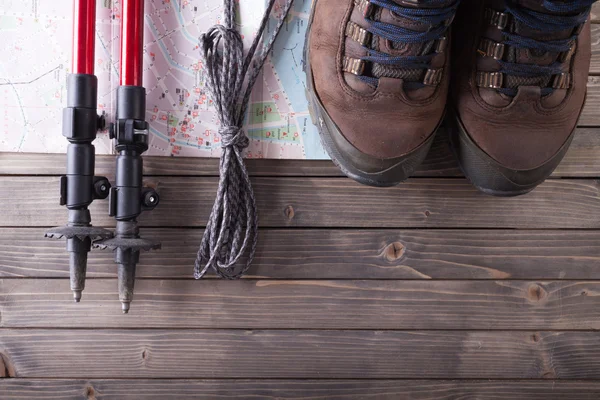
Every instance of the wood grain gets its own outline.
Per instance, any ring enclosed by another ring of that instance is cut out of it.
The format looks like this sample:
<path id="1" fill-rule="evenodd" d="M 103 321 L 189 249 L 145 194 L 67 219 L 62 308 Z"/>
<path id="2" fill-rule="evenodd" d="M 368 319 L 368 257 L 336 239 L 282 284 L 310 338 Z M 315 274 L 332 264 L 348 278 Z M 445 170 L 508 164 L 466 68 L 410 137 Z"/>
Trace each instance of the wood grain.
<path id="1" fill-rule="evenodd" d="M 198 328 L 269 329 L 428 329 L 507 330 L 511 329 L 600 330 L 600 283 L 571 281 L 558 282 L 520 281 L 345 281 L 322 280 L 284 281 L 243 281 L 137 280 L 134 301 L 129 316 L 122 316 L 115 279 L 88 279 L 82 303 L 73 303 L 68 280 L 0 280 L 0 326 L 14 328 L 38 328 L 43 327 L 64 328 Z"/>
<path id="2" fill-rule="evenodd" d="M 507 400 L 592 400 L 600 397 L 600 383 L 595 381 L 544 381 L 504 380 L 500 381 L 454 380 L 310 380 L 249 380 L 243 379 L 209 380 L 125 379 L 59 380 L 0 379 L 0 390 L 3 400 L 83 400 L 161 400 L 226 399 L 237 400 L 241 399 L 320 400 L 328 399 L 345 400 L 388 400 L 409 399 L 428 400 L 451 399 Z"/>
<path id="3" fill-rule="evenodd" d="M 592 21 L 596 23 L 600 22 L 600 4 L 598 3 L 594 3 L 592 7 L 591 17 L 590 17 Z"/>
<path id="4" fill-rule="evenodd" d="M 590 70 L 590 74 L 600 74 L 600 24 L 591 24 L 591 30 L 592 56 Z M 598 7 L 597 3 L 594 7 Z"/>
<path id="5" fill-rule="evenodd" d="M 464 179 L 411 179 L 395 188 L 374 188 L 361 185 L 348 179 L 332 178 L 255 178 L 253 184 L 259 211 L 259 222 L 262 227 L 344 227 L 379 228 L 383 227 L 474 228 L 566 228 L 583 229 L 600 228 L 600 186 L 596 180 L 549 180 L 527 195 L 514 198 L 497 198 L 480 193 Z M 66 210 L 58 204 L 58 177 L 0 177 L 0 226 L 51 226 L 65 224 Z M 156 187 L 161 196 L 161 203 L 154 211 L 142 214 L 140 221 L 142 226 L 169 227 L 204 226 L 213 203 L 217 184 L 216 178 L 158 177 L 148 181 L 149 185 Z M 94 225 L 113 225 L 115 220 L 107 215 L 107 201 L 98 201 L 91 204 Z"/>
<path id="6" fill-rule="evenodd" d="M 565 157 L 554 173 L 552 177 L 600 177 L 600 128 L 579 128 Z M 246 160 L 249 173 L 254 176 L 336 177 L 344 174 L 329 160 L 275 160 L 271 159 L 257 160 Z M 64 174 L 66 159 L 64 154 L 10 153 L 0 153 L 0 175 L 47 175 L 56 176 Z M 144 171 L 147 176 L 218 176 L 218 158 L 158 157 L 144 157 Z M 414 174 L 419 177 L 460 177 L 462 174 L 448 146 L 446 130 L 442 129 L 438 133 L 427 158 Z M 96 174 L 106 176 L 111 179 L 114 175 L 115 156 L 99 154 L 96 158 Z"/>
<path id="7" fill-rule="evenodd" d="M 329 160 L 251 159 L 245 160 L 250 176 L 343 176 L 338 168 Z M 64 175 L 66 168 L 66 154 L 18 153 L 0 153 L 0 175 L 22 175 L 55 176 Z M 219 176 L 218 158 L 195 157 L 178 157 L 144 156 L 144 176 Z M 106 176 L 112 179 L 114 177 L 115 155 L 96 155 L 95 174 Z M 438 147 L 448 146 L 440 141 Z"/>
<path id="8" fill-rule="evenodd" d="M 513 332 L 457 331 L 342 331 L 328 330 L 311 331 L 283 330 L 258 331 L 248 330 L 111 330 L 5 329 L 0 332 L 0 347 L 5 366 L 10 376 L 25 378 L 69 377 L 74 378 L 281 378 L 358 379 L 366 377 L 379 379 L 405 378 L 540 379 L 600 379 L 600 332 L 545 332 L 523 331 Z"/>
<path id="9" fill-rule="evenodd" d="M 265 229 L 260 231 L 257 254 L 246 278 L 277 279 L 537 279 L 542 280 L 575 279 L 583 280 L 600 279 L 600 231 L 590 231 L 438 230 L 294 230 Z M 39 278 L 68 277 L 68 258 L 64 241 L 44 239 L 41 228 L 0 228 L 0 277 L 32 277 Z M 150 229 L 142 231 L 145 236 L 155 238 L 162 242 L 162 250 L 142 255 L 136 276 L 146 278 L 193 278 L 192 269 L 203 231 L 195 229 Z M 92 251 L 88 261 L 88 277 L 116 277 L 116 269 L 112 253 L 108 251 Z"/>
<path id="10" fill-rule="evenodd" d="M 600 129 L 596 128 L 578 128 L 577 132 L 569 149 L 566 155 L 552 175 L 554 177 L 565 177 L 594 178 L 600 176 Z"/>
<path id="11" fill-rule="evenodd" d="M 588 82 L 588 87 L 586 103 L 579 122 L 579 126 L 600 126 L 600 109 L 600 76 L 590 76 Z"/>

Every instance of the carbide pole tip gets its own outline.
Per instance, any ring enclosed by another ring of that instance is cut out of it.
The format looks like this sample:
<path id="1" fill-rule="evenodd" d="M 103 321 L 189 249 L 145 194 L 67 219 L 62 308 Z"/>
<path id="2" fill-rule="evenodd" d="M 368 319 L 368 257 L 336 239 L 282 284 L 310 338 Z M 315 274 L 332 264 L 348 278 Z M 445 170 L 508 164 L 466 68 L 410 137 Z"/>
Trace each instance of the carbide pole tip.
<path id="1" fill-rule="evenodd" d="M 122 306 L 122 310 L 123 314 L 128 314 L 130 307 L 130 302 L 121 302 Z"/>
<path id="2" fill-rule="evenodd" d="M 79 303 L 81 299 L 82 295 L 82 291 L 80 290 L 74 290 L 73 293 L 74 301 L 77 303 Z"/>

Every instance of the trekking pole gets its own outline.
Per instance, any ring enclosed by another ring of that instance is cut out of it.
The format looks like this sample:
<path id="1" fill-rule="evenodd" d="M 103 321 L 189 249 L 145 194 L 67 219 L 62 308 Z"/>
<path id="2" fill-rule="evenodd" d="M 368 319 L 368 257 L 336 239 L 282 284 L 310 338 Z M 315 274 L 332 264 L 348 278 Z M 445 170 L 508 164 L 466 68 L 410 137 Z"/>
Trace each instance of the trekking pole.
<path id="1" fill-rule="evenodd" d="M 63 109 L 63 134 L 69 142 L 67 153 L 67 172 L 60 180 L 60 203 L 68 208 L 68 222 L 66 226 L 52 228 L 46 232 L 45 237 L 60 239 L 66 238 L 67 250 L 70 254 L 70 283 L 75 302 L 80 301 L 85 285 L 88 253 L 94 240 L 110 238 L 113 233 L 105 229 L 92 226 L 90 213 L 87 207 L 96 199 L 104 199 L 109 195 L 110 184 L 107 178 L 94 176 L 95 162 L 95 149 L 91 142 L 96 138 L 97 131 L 105 128 L 104 115 L 97 116 L 97 78 L 94 73 L 95 20 L 96 0 L 75 0 L 73 12 L 73 38 L 72 73 L 67 76 L 67 107 Z"/>
<path id="2" fill-rule="evenodd" d="M 94 243 L 101 248 L 109 248 L 115 252 L 115 261 L 118 266 L 118 289 L 123 313 L 128 313 L 133 296 L 136 266 L 139 261 L 139 252 L 160 248 L 160 243 L 140 238 L 137 218 L 142 212 L 154 209 L 159 204 L 159 196 L 154 189 L 142 187 L 143 163 L 141 154 L 148 149 L 148 124 L 145 119 L 146 101 L 146 92 L 142 84 L 143 60 L 143 34 L 144 0 L 122 0 L 120 79 L 120 85 L 117 90 L 117 99 L 115 123 L 110 126 L 110 137 L 117 140 L 115 147 L 117 152 L 115 186 L 110 189 L 109 202 L 109 215 L 115 217 L 117 222 L 114 237 Z"/>

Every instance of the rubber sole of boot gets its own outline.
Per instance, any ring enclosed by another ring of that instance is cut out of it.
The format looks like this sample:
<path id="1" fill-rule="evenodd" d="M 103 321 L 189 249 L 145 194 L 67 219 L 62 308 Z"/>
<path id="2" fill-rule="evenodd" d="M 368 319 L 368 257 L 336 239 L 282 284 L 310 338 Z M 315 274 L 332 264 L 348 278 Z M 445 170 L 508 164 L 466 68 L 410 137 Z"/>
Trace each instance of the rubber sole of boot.
<path id="1" fill-rule="evenodd" d="M 575 131 L 571 132 L 567 141 L 553 157 L 541 166 L 527 170 L 516 170 L 504 167 L 486 153 L 471 139 L 458 115 L 454 110 L 450 109 L 446 124 L 449 133 L 451 149 L 458 161 L 462 171 L 467 178 L 478 190 L 489 195 L 507 197 L 522 195 L 530 192 L 549 177 L 563 159 L 571 143 Z"/>
<path id="2" fill-rule="evenodd" d="M 308 53 L 310 32 L 317 0 L 312 4 L 310 17 L 306 33 L 305 43 L 303 51 L 304 65 L 307 80 L 306 96 L 309 103 L 309 111 L 313 124 L 317 127 L 322 145 L 332 160 L 346 176 L 360 183 L 371 186 L 384 187 L 395 186 L 408 178 L 423 161 L 429 151 L 435 135 L 432 133 L 428 139 L 417 148 L 409 153 L 400 157 L 391 159 L 381 159 L 361 152 L 348 141 L 330 117 L 315 91 L 311 68 Z"/>

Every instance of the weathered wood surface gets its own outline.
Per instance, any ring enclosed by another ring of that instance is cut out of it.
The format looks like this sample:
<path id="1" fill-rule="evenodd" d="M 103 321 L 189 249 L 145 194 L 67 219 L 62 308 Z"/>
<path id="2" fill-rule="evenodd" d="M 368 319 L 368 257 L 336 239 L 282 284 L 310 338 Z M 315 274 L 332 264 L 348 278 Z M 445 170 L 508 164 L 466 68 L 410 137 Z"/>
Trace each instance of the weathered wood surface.
<path id="1" fill-rule="evenodd" d="M 591 26 L 592 34 L 592 57 L 590 70 L 590 74 L 595 75 L 600 73 L 600 24 L 594 24 Z M 597 15 L 600 16 L 600 14 Z"/>
<path id="2" fill-rule="evenodd" d="M 0 338 L 0 345 L 4 367 L 0 369 L 13 377 L 28 378 L 64 377 L 81 378 L 255 378 L 338 379 L 386 378 L 557 379 L 600 379 L 600 332 L 494 331 L 404 331 L 272 330 L 264 331 L 242 330 L 116 330 L 4 329 Z"/>
<path id="3" fill-rule="evenodd" d="M 590 18 L 592 21 L 592 22 L 596 23 L 600 22 L 600 5 L 599 3 L 595 3 L 592 7 L 592 10 Z"/>
<path id="4" fill-rule="evenodd" d="M 600 76 L 589 76 L 588 89 L 586 103 L 579 122 L 579 126 L 599 126 L 600 124 L 600 108 Z"/>
<path id="5" fill-rule="evenodd" d="M 566 156 L 554 173 L 552 177 L 570 177 L 581 178 L 598 176 L 600 169 L 600 128 L 578 128 L 577 132 Z M 330 160 L 260 160 L 252 159 L 246 161 L 249 172 L 252 176 L 335 177 L 344 175 Z M 49 175 L 58 176 L 64 174 L 66 159 L 64 154 L 6 153 L 0 153 L 0 175 Z M 146 176 L 218 176 L 218 159 L 208 158 L 165 157 L 144 157 L 144 172 Z M 416 177 L 460 177 L 462 174 L 447 144 L 448 137 L 442 129 L 438 134 L 426 159 L 415 173 Z M 96 174 L 113 178 L 115 158 L 110 155 L 98 156 L 96 158 Z"/>
<path id="6" fill-rule="evenodd" d="M 125 379 L 62 380 L 4 379 L 0 382 L 0 391 L 3 400 L 137 400 L 141 399 L 150 400 L 228 399 L 233 400 L 245 399 L 318 400 L 330 399 L 343 400 L 364 400 L 368 399 L 387 400 L 410 399 L 429 400 L 454 399 L 503 400 L 594 400 L 600 397 L 600 383 L 592 381 L 529 380 L 328 380 L 253 380 L 241 379 L 209 380 Z"/>
<path id="7" fill-rule="evenodd" d="M 526 231 L 500 230 L 299 230 L 263 229 L 260 233 L 256 257 L 246 278 L 275 279 L 538 279 L 544 280 L 571 279 L 587 280 L 600 279 L 600 232 L 583 230 Z M 43 238 L 44 228 L 0 228 L 0 277 L 32 277 L 39 278 L 68 277 L 68 255 L 63 241 Z M 143 231 L 144 236 L 155 238 L 162 242 L 162 250 L 142 255 L 136 276 L 143 278 L 193 278 L 192 269 L 203 231 L 195 229 L 160 229 L 150 228 Z M 112 251 L 98 251 L 91 252 L 88 263 L 87 277 L 117 277 Z"/>
<path id="8" fill-rule="evenodd" d="M 253 183 L 259 214 L 259 224 L 264 227 L 350 227 L 373 228 L 389 227 L 470 228 L 600 228 L 600 184 L 595 180 L 548 180 L 530 194 L 513 198 L 497 198 L 480 193 L 464 179 L 410 179 L 402 185 L 392 188 L 372 188 L 344 178 L 254 178 Z M 214 200 L 217 184 L 217 178 L 158 177 L 148 181 L 149 185 L 156 187 L 161 196 L 161 203 L 153 212 L 141 214 L 140 226 L 171 227 L 200 227 L 205 225 Z M 58 177 L 0 177 L 0 226 L 51 226 L 65 224 L 65 209 L 58 204 Z M 107 216 L 107 201 L 95 201 L 91 207 L 94 225 L 114 225 L 114 218 Z"/>
<path id="9" fill-rule="evenodd" d="M 424 329 L 507 330 L 511 329 L 600 330 L 600 283 L 572 281 L 553 282 L 523 281 L 375 281 L 292 280 L 245 281 L 137 280 L 135 291 L 135 301 L 129 316 L 122 316 L 119 305 L 116 279 L 88 279 L 82 303 L 73 303 L 68 280 L 12 279 L 0 281 L 0 327 L 107 328 L 207 328 L 263 329 Z"/>

